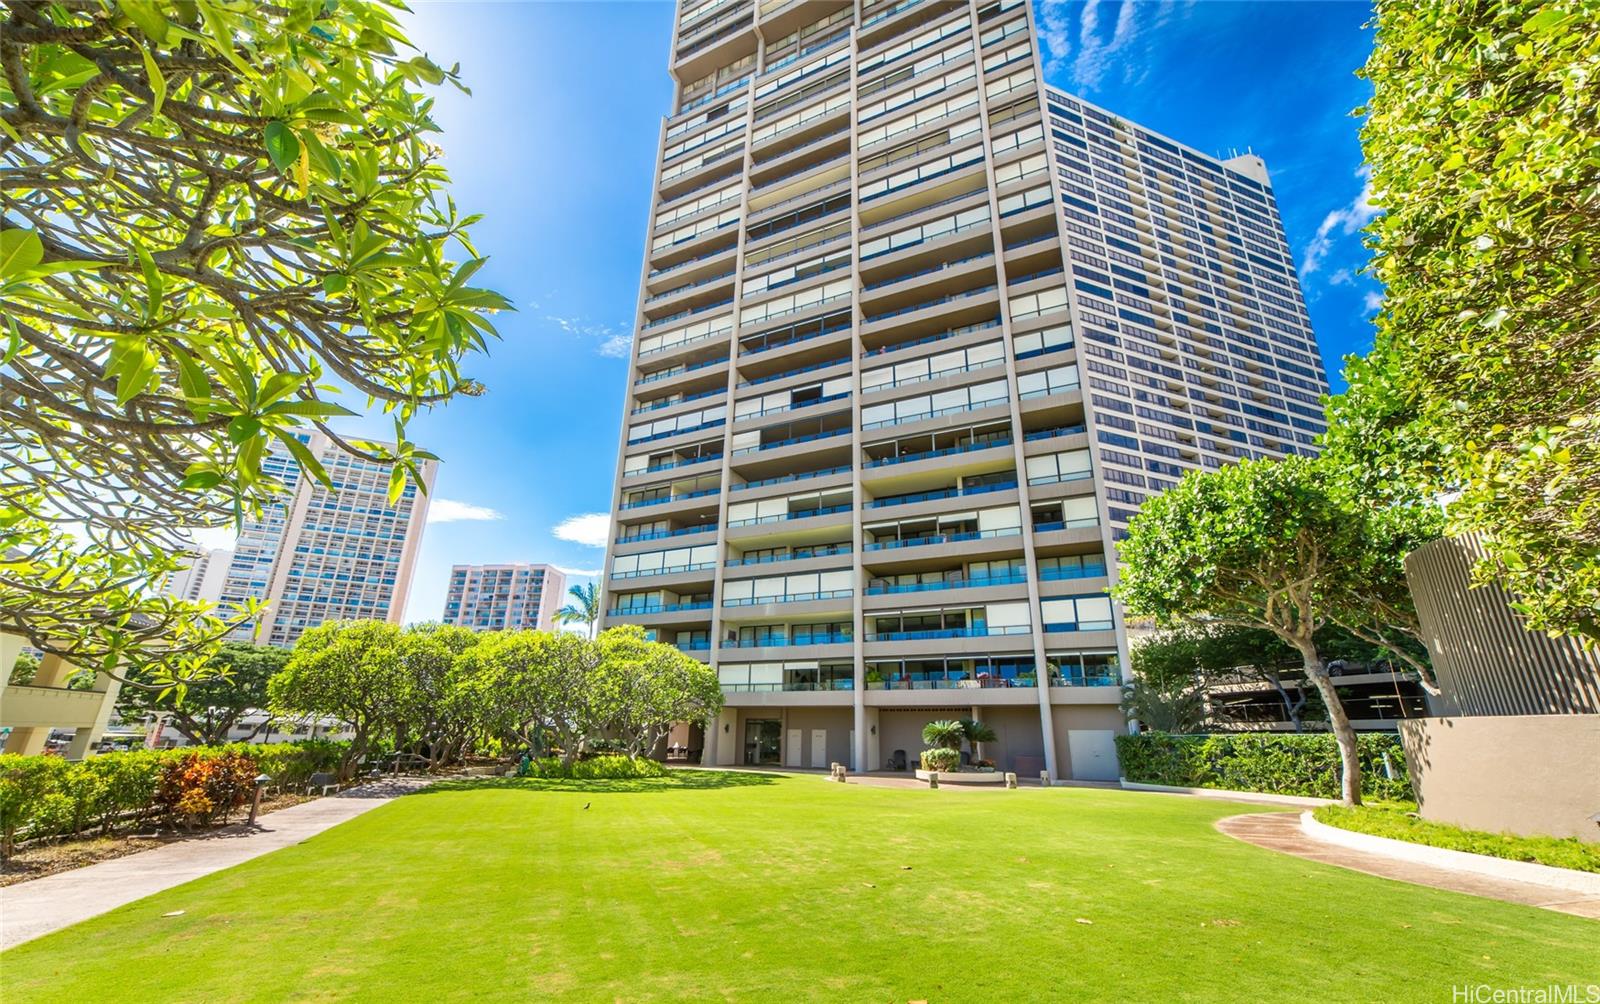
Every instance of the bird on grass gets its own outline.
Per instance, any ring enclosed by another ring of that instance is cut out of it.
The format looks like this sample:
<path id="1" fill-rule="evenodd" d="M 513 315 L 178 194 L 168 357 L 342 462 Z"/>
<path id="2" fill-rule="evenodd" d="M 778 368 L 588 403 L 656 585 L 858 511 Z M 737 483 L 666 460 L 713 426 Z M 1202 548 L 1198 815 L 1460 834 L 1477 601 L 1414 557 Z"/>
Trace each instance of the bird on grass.
<path id="1" fill-rule="evenodd" d="M 586 802 L 584 806 L 582 808 L 583 810 L 587 810 L 589 809 L 591 804 L 590 802 Z"/>

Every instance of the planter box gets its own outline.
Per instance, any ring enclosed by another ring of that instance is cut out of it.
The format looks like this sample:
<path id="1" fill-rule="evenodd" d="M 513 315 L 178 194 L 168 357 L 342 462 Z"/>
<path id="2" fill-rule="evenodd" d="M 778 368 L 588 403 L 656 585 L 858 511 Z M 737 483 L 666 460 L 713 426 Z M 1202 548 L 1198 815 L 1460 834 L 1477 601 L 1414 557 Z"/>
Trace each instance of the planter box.
<path id="1" fill-rule="evenodd" d="M 938 771 L 940 784 L 980 784 L 1005 785 L 1005 774 L 999 771 L 979 772 L 968 771 L 958 772 Z M 914 775 L 920 780 L 927 781 L 933 772 L 917 769 Z"/>

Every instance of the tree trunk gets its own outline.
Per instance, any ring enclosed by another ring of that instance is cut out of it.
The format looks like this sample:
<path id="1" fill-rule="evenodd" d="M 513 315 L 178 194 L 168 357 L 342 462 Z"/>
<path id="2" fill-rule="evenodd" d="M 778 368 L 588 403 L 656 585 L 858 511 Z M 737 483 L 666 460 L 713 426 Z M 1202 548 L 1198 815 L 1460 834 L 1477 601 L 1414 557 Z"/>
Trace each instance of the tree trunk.
<path id="1" fill-rule="evenodd" d="M 1344 709 L 1320 656 L 1313 649 L 1303 653 L 1305 672 L 1316 686 L 1327 708 L 1332 730 L 1339 748 L 1342 768 L 1341 803 L 1346 806 L 1361 805 L 1361 769 L 1356 734 Z"/>

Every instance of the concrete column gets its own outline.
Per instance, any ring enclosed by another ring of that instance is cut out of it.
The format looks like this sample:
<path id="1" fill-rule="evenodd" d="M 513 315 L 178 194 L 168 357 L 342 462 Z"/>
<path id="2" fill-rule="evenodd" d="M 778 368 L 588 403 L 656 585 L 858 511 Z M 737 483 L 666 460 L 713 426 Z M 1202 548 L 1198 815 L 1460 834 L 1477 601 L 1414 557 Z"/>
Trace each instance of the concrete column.
<path id="1" fill-rule="evenodd" d="M 101 672 L 97 675 L 93 690 L 105 694 L 92 726 L 77 729 L 67 749 L 66 757 L 70 760 L 84 759 L 94 754 L 96 746 L 106 730 L 120 691 L 121 681 Z"/>

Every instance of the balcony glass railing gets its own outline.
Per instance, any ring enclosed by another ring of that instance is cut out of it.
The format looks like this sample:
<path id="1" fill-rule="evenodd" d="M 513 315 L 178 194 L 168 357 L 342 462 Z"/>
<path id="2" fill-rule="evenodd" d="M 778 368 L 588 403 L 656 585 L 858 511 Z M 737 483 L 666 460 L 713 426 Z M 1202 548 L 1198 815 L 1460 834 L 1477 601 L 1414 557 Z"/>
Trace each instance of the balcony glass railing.
<path id="1" fill-rule="evenodd" d="M 848 357 L 841 357 L 787 370 L 766 376 L 739 381 L 738 387 L 755 386 L 802 374 L 850 363 Z"/>
<path id="2" fill-rule="evenodd" d="M 1018 674 L 1011 676 L 983 673 L 971 676 L 958 672 L 943 676 L 928 674 L 895 675 L 883 680 L 866 682 L 866 690 L 926 690 L 1032 688 L 1038 686 L 1034 676 Z"/>
<path id="3" fill-rule="evenodd" d="M 1017 488 L 1017 481 L 1010 481 L 960 488 L 954 488 L 935 490 L 871 500 L 862 504 L 862 508 L 872 509 L 911 504 L 940 499 L 969 496 L 1013 489 Z"/>
<path id="4" fill-rule="evenodd" d="M 866 595 L 884 595 L 985 587 L 1025 583 L 1028 579 L 1025 572 L 1016 572 L 1007 574 L 979 577 L 951 578 L 930 582 L 902 583 L 887 583 L 871 585 L 866 590 Z"/>
<path id="5" fill-rule="evenodd" d="M 1060 672 L 1051 674 L 1050 686 L 1120 686 L 1122 682 L 1120 676 L 1114 673 L 1089 671 L 1075 667 L 1064 667 Z"/>
<path id="6" fill-rule="evenodd" d="M 791 638 L 780 636 L 761 638 L 747 638 L 725 639 L 719 647 L 737 649 L 748 648 L 791 647 L 815 645 L 849 643 L 852 637 L 846 633 L 796 635 Z"/>
<path id="7" fill-rule="evenodd" d="M 1047 633 L 1058 633 L 1099 630 L 1110 630 L 1114 627 L 1112 621 L 1108 620 L 1101 621 L 1088 621 L 1044 623 L 1043 630 Z"/>
<path id="8" fill-rule="evenodd" d="M 818 508 L 739 520 L 728 521 L 726 525 L 730 528 L 784 521 L 796 520 L 848 511 L 852 507 L 847 503 L 839 505 L 818 507 Z"/>
<path id="9" fill-rule="evenodd" d="M 607 610 L 607 617 L 653 614 L 710 609 L 713 604 L 708 600 L 669 604 L 649 604 L 624 608 L 615 608 Z"/>
<path id="10" fill-rule="evenodd" d="M 669 566 L 652 569 L 639 569 L 622 572 L 614 572 L 609 576 L 613 579 L 625 579 L 640 578 L 674 574 L 716 568 L 715 562 Z"/>
<path id="11" fill-rule="evenodd" d="M 867 542 L 862 550 L 883 550 L 1002 537 L 1020 535 L 1021 527 L 1008 527 L 981 531 L 960 532 L 930 535 L 881 541 Z"/>
<path id="12" fill-rule="evenodd" d="M 1017 635 L 1032 633 L 1029 625 L 994 626 L 979 625 L 961 628 L 923 629 L 867 633 L 866 640 L 872 642 L 930 640 Z"/>
<path id="13" fill-rule="evenodd" d="M 1008 435 L 1003 435 L 994 438 L 942 449 L 930 450 L 867 461 L 862 468 L 867 469 L 947 456 L 1012 445 L 1012 438 Z"/>
<path id="14" fill-rule="evenodd" d="M 1080 565 L 1060 567 L 1048 567 L 1039 569 L 1038 578 L 1042 581 L 1055 581 L 1082 578 L 1103 577 L 1108 573 L 1105 563 L 1092 563 L 1086 562 Z"/>
<path id="15" fill-rule="evenodd" d="M 850 434 L 851 429 L 841 429 L 798 436 L 735 450 L 733 455 L 742 455 L 762 451 L 781 448 Z"/>
<path id="16" fill-rule="evenodd" d="M 909 423 L 946 415 L 978 410 L 1006 403 L 1008 399 L 1004 396 L 940 409 L 933 409 L 927 412 L 906 415 L 862 425 L 863 430 L 867 430 Z"/>
<path id="17" fill-rule="evenodd" d="M 797 548 L 783 554 L 763 555 L 730 559 L 725 562 L 726 567 L 735 567 L 764 564 L 838 555 L 851 553 L 851 546 L 847 544 L 806 548 Z"/>
<path id="18" fill-rule="evenodd" d="M 1086 433 L 1086 426 L 1082 424 L 1059 426 L 1024 434 L 1024 440 L 1030 442 L 1076 434 Z"/>
<path id="19" fill-rule="evenodd" d="M 629 510 L 716 495 L 720 493 L 720 488 L 710 488 L 681 494 L 652 499 L 623 503 L 619 506 L 619 510 Z"/>
<path id="20" fill-rule="evenodd" d="M 664 531 L 653 531 L 640 534 L 620 536 L 614 539 L 616 544 L 627 544 L 713 532 L 717 529 L 715 524 L 702 526 L 693 527 Z"/>
<path id="21" fill-rule="evenodd" d="M 850 589 L 788 594 L 779 596 L 747 597 L 723 600 L 723 606 L 746 606 L 824 600 L 851 597 L 854 591 Z"/>
<path id="22" fill-rule="evenodd" d="M 727 363 L 728 357 L 723 357 L 689 364 L 679 367 L 674 367 L 644 376 L 635 381 L 635 386 L 645 385 L 698 370 Z"/>
<path id="23" fill-rule="evenodd" d="M 1047 521 L 1034 523 L 1032 528 L 1035 533 L 1040 533 L 1070 529 L 1081 529 L 1099 526 L 1099 517 L 1087 517 L 1068 521 Z"/>
<path id="24" fill-rule="evenodd" d="M 994 283 L 973 289 L 930 299 L 881 313 L 863 315 L 863 324 L 870 324 L 929 308 L 985 295 L 993 292 L 998 288 Z"/>
<path id="25" fill-rule="evenodd" d="M 732 485 L 730 490 L 736 491 L 822 477 L 846 472 L 850 470 L 849 465 L 826 468 L 814 471 L 795 473 L 765 479 Z"/>
<path id="26" fill-rule="evenodd" d="M 625 471 L 623 476 L 628 477 L 653 473 L 720 460 L 724 454 L 711 454 L 649 466 L 641 470 L 631 471 Z"/>

